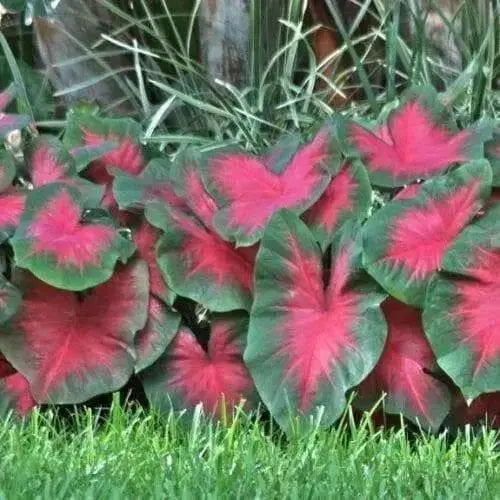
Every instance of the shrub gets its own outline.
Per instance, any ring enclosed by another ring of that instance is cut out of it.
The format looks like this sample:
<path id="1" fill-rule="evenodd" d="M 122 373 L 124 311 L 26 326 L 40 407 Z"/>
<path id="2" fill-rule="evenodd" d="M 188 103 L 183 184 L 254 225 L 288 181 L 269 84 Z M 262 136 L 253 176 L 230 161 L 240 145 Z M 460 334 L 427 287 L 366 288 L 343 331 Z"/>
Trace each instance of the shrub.
<path id="1" fill-rule="evenodd" d="M 208 413 L 223 417 L 243 400 L 248 410 L 262 403 L 285 430 L 317 413 L 323 425 L 334 423 L 344 410 L 351 392 L 357 393 L 353 403 L 361 409 L 371 408 L 385 393 L 384 410 L 436 431 L 443 423 L 471 421 L 487 412 L 495 417 L 500 389 L 500 284 L 496 272 L 500 258 L 500 209 L 493 189 L 500 184 L 498 128 L 488 119 L 459 131 L 433 90 L 413 89 L 384 109 L 376 124 L 333 116 L 305 145 L 299 137 L 287 136 L 257 158 L 233 147 L 180 150 L 169 156 L 141 145 L 142 128 L 132 120 L 106 118 L 88 110 L 70 111 L 62 140 L 37 134 L 32 126 L 19 145 L 10 143 L 2 150 L 0 168 L 0 230 L 3 265 L 0 286 L 0 410 L 25 414 L 37 404 L 76 404 L 121 388 L 137 374 L 151 403 L 163 410 L 192 410 L 200 402 Z M 0 129 L 4 132 L 28 124 L 27 118 L 2 115 Z M 1 97 L 6 105 L 11 91 Z"/>

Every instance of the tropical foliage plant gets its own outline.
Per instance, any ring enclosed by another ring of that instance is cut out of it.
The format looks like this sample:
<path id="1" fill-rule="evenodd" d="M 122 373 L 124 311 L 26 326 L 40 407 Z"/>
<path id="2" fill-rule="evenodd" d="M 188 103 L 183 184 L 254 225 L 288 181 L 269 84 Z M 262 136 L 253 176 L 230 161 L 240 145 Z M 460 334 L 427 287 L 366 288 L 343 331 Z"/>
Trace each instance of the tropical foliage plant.
<path id="1" fill-rule="evenodd" d="M 230 145 L 182 148 L 170 154 L 142 145 L 142 126 L 129 119 L 108 118 L 89 108 L 70 111 L 62 137 L 40 135 L 32 123 L 21 135 L 19 131 L 31 120 L 14 114 L 0 114 L 0 130 L 5 141 L 0 156 L 0 411 L 25 415 L 36 405 L 76 404 L 123 388 L 132 379 L 140 379 L 150 403 L 161 410 L 193 410 L 200 402 L 208 414 L 226 418 L 240 405 L 247 411 L 263 406 L 285 431 L 293 429 L 296 422 L 314 420 L 328 426 L 338 419 L 350 400 L 361 410 L 371 408 L 383 398 L 382 411 L 402 415 L 423 428 L 436 430 L 448 422 L 458 424 L 483 417 L 498 418 L 500 383 L 500 285 L 497 270 L 500 259 L 500 206 L 494 189 L 500 185 L 498 123 L 486 118 L 466 128 L 459 128 L 434 90 L 414 87 L 383 109 L 377 121 L 334 115 L 306 137 L 287 135 L 257 156 Z M 0 97 L 4 109 L 14 94 L 9 88 Z"/>

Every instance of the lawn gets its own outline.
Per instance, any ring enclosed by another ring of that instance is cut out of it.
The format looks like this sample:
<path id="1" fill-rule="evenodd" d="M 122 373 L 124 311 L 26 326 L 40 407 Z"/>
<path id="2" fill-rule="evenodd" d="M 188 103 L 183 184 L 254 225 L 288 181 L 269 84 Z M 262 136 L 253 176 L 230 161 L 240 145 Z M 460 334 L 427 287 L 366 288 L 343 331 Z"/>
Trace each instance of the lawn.
<path id="1" fill-rule="evenodd" d="M 51 414 L 35 412 L 30 421 L 24 424 L 2 423 L 0 427 L 0 498 L 214 498 L 381 498 L 385 497 L 440 498 L 497 498 L 500 494 L 500 454 L 497 435 L 492 431 L 467 429 L 455 439 L 445 434 L 432 437 L 428 435 L 410 436 L 404 429 L 377 431 L 365 420 L 355 426 L 347 415 L 342 424 L 332 430 L 312 430 L 286 439 L 261 422 L 240 415 L 231 425 L 209 424 L 196 417 L 187 425 L 174 416 L 163 420 L 142 410 L 124 411 L 117 406 L 107 419 L 100 419 L 93 413 L 79 413 L 76 418 L 62 419 Z"/>

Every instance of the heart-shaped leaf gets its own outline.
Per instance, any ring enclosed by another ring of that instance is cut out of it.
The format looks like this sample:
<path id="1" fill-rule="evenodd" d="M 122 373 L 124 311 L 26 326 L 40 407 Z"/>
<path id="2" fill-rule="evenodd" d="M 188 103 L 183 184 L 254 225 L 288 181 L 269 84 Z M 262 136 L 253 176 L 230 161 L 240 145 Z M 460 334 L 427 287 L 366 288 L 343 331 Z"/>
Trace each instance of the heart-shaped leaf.
<path id="1" fill-rule="evenodd" d="M 423 331 L 421 312 L 391 298 L 381 304 L 388 327 L 387 339 L 383 353 L 375 368 L 359 388 L 357 401 L 365 410 L 370 410 L 385 393 L 384 412 L 392 414 L 402 414 L 422 427 L 437 430 L 450 410 L 450 394 L 446 385 L 429 374 L 437 369 L 436 360 Z"/>
<path id="2" fill-rule="evenodd" d="M 68 186 L 56 183 L 47 185 L 32 192 L 28 197 L 24 213 L 19 226 L 11 242 L 15 253 L 16 265 L 28 269 L 45 282 L 60 288 L 77 291 L 92 287 L 109 279 L 118 260 L 124 262 L 134 253 L 134 244 L 118 233 L 110 219 L 102 218 L 97 222 L 82 219 L 84 208 L 81 194 Z"/>
<path id="3" fill-rule="evenodd" d="M 490 194 L 491 169 L 488 163 L 483 160 L 465 165 L 447 175 L 433 178 L 422 184 L 415 197 L 394 200 L 387 204 L 368 220 L 363 229 L 364 264 L 369 273 L 394 297 L 410 305 L 419 306 L 423 305 L 427 284 L 441 266 L 445 254 L 462 230 L 480 210 Z"/>
<path id="4" fill-rule="evenodd" d="M 173 410 L 192 410 L 201 402 L 205 412 L 216 416 L 229 415 L 242 400 L 246 400 L 246 407 L 251 408 L 255 402 L 255 394 L 253 382 L 243 362 L 242 354 L 245 343 L 248 324 L 247 315 L 218 315 L 212 319 L 210 337 L 206 352 L 188 327 L 182 327 L 163 355 L 156 363 L 141 374 L 146 393 L 151 404 L 165 413 Z"/>
<path id="5" fill-rule="evenodd" d="M 379 306 L 385 296 L 361 269 L 359 243 L 354 236 L 360 228 L 350 225 L 334 244 L 329 272 L 323 270 L 322 257 L 315 239 L 303 222 L 294 214 L 284 211 L 272 217 L 262 240 L 256 263 L 255 298 L 251 312 L 248 342 L 244 357 L 263 401 L 281 427 L 288 431 L 295 417 L 308 417 L 323 407 L 322 425 L 330 425 L 340 416 L 346 405 L 345 392 L 360 383 L 374 367 L 382 351 L 386 335 L 386 325 Z"/>
<path id="6" fill-rule="evenodd" d="M 77 176 L 77 172 L 73 157 L 69 153 L 57 138 L 50 136 L 40 136 L 33 140 L 29 145 L 25 154 L 26 160 L 26 170 L 32 185 L 36 188 L 49 184 L 59 182 L 73 187 L 79 191 L 84 199 L 84 203 L 93 206 L 98 206 L 103 196 L 103 188 L 84 179 Z"/>
<path id="7" fill-rule="evenodd" d="M 386 122 L 379 125 L 373 131 L 356 123 L 351 124 L 347 133 L 348 141 L 365 162 L 373 183 L 382 186 L 401 186 L 415 180 L 426 178 L 442 173 L 452 165 L 482 158 L 484 153 L 483 143 L 491 136 L 491 124 L 486 122 L 479 124 L 475 127 L 457 132 L 455 125 L 450 121 L 447 110 L 439 103 L 439 97 L 433 89 L 427 87 L 410 89 L 402 99 L 401 105 L 391 113 Z"/>
<path id="8" fill-rule="evenodd" d="M 38 187 L 59 181 L 76 174 L 72 158 L 67 151 L 64 150 L 62 146 L 56 138 L 49 136 L 41 136 L 31 144 L 29 149 L 26 153 L 28 169 L 33 186 Z"/>
<path id="9" fill-rule="evenodd" d="M 425 330 L 441 368 L 448 374 L 468 399 L 473 399 L 483 393 L 500 391 L 500 317 L 499 313 L 500 295 L 500 278 L 499 274 L 500 256 L 500 205 L 496 204 L 490 208 L 486 214 L 466 229 L 448 250 L 441 266 L 444 272 L 435 278 L 430 284 L 424 310 L 424 322 Z"/>
<path id="10" fill-rule="evenodd" d="M 72 151 L 83 146 L 87 148 L 95 148 L 106 147 L 111 142 L 117 145 L 113 149 L 109 150 L 95 159 L 85 171 L 85 176 L 97 184 L 103 185 L 106 189 L 102 204 L 118 217 L 118 208 L 112 192 L 112 185 L 113 177 L 110 172 L 114 169 L 120 170 L 136 176 L 143 170 L 145 163 L 143 152 L 139 140 L 142 135 L 142 130 L 139 124 L 130 119 L 112 119 L 99 117 L 88 113 L 80 112 L 72 112 L 69 117 L 64 141 L 69 150 Z"/>
<path id="11" fill-rule="evenodd" d="M 31 392 L 38 403 L 70 404 L 83 402 L 95 396 L 120 389 L 132 375 L 136 361 L 134 342 L 136 332 L 143 328 L 147 319 L 148 297 L 148 284 L 147 267 L 144 262 L 138 261 L 117 270 L 111 279 L 90 292 L 82 298 L 74 293 L 53 288 L 25 273 L 20 287 L 23 291 L 23 302 L 16 315 L 6 324 L 0 327 L 0 348 L 12 365 L 29 380 Z"/>
<path id="12" fill-rule="evenodd" d="M 371 205 L 371 189 L 366 171 L 358 161 L 352 164 L 346 163 L 334 177 L 317 202 L 303 214 L 302 218 L 311 229 L 324 251 L 333 240 L 335 234 L 342 225 L 348 221 L 360 221 L 366 216 Z"/>
<path id="13" fill-rule="evenodd" d="M 333 138 L 331 127 L 327 126 L 320 131 L 312 142 L 300 148 L 297 140 L 283 142 L 266 157 L 255 157 L 242 153 L 218 153 L 205 160 L 204 165 L 205 178 L 209 192 L 214 196 L 219 207 L 214 222 L 217 231 L 230 241 L 235 241 L 238 246 L 254 244 L 261 238 L 267 223 L 275 212 L 284 207 L 300 214 L 316 202 L 330 181 L 331 177 L 340 167 L 340 157 Z"/>

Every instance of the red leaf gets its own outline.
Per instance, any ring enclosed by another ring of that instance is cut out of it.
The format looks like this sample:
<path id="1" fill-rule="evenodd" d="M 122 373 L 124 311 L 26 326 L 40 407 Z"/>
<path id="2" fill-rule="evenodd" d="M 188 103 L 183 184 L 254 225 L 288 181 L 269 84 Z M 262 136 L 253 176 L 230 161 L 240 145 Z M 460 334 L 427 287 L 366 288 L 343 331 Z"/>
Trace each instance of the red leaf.
<path id="1" fill-rule="evenodd" d="M 243 362 L 242 351 L 246 329 L 241 327 L 243 322 L 246 326 L 247 320 L 220 317 L 212 322 L 212 329 L 207 351 L 204 350 L 190 330 L 182 327 L 168 348 L 164 356 L 144 374 L 144 382 L 147 394 L 153 404 L 157 404 L 163 409 L 168 409 L 172 404 L 175 409 L 192 409 L 201 402 L 206 412 L 220 416 L 226 410 L 230 414 L 243 398 L 251 404 L 254 394 L 254 388 L 252 380 Z"/>
<path id="2" fill-rule="evenodd" d="M 208 274 L 219 288 L 229 281 L 234 281 L 247 291 L 252 291 L 253 259 L 255 253 L 237 249 L 231 244 L 223 240 L 214 233 L 201 227 L 193 220 L 187 217 L 175 216 L 173 218 L 183 232 L 188 236 L 181 250 L 187 266 L 186 280 L 197 274 Z"/>
<path id="3" fill-rule="evenodd" d="M 414 197 L 398 197 L 377 211 L 363 227 L 364 264 L 369 273 L 394 297 L 410 305 L 422 306 L 429 281 L 441 267 L 444 256 L 460 233 L 481 209 L 490 192 L 491 170 L 487 162 L 483 160 L 465 165 L 443 176 L 433 178 L 420 185 Z"/>
<path id="4" fill-rule="evenodd" d="M 30 159 L 30 170 L 32 183 L 36 188 L 65 178 L 67 173 L 67 167 L 63 162 L 59 162 L 49 144 L 41 141 L 33 152 Z"/>
<path id="5" fill-rule="evenodd" d="M 17 314 L 0 332 L 0 342 L 1 348 L 13 365 L 29 380 L 32 393 L 38 402 L 61 404 L 82 402 L 97 395 L 120 389 L 133 372 L 135 362 L 134 339 L 135 333 L 143 327 L 146 321 L 148 298 L 147 270 L 145 264 L 139 261 L 134 264 L 117 270 L 111 279 L 82 298 L 74 293 L 53 288 L 29 275 L 25 275 L 23 302 Z"/>
<path id="6" fill-rule="evenodd" d="M 495 205 L 464 230 L 447 253 L 442 264 L 443 273 L 437 276 L 429 285 L 424 310 L 424 323 L 427 335 L 435 353 L 440 366 L 451 378 L 468 400 L 474 399 L 481 394 L 500 390 L 500 318 L 498 314 L 498 305 L 500 301 L 500 279 L 498 271 L 500 263 L 500 205 Z"/>
<path id="7" fill-rule="evenodd" d="M 66 190 L 62 190 L 59 195 L 51 199 L 30 225 L 28 231 L 29 236 L 33 239 L 32 249 L 36 253 L 51 254 L 56 260 L 58 265 L 63 266 L 71 265 L 82 269 L 88 265 L 97 265 L 104 250 L 109 247 L 116 236 L 114 229 L 108 225 L 96 224 L 81 225 L 81 209 Z"/>
<path id="8" fill-rule="evenodd" d="M 345 408 L 345 392 L 361 382 L 375 365 L 382 351 L 385 335 L 385 324 L 378 306 L 384 297 L 361 270 L 359 246 L 354 236 L 360 228 L 353 224 L 346 226 L 334 245 L 329 272 L 323 268 L 323 258 L 312 235 L 295 214 L 283 211 L 273 217 L 266 230 L 257 258 L 255 277 L 255 298 L 252 309 L 245 359 L 261 396 L 280 425 L 288 430 L 293 416 L 306 417 L 315 414 L 318 406 L 323 406 L 322 424 L 328 425 L 337 419 Z"/>
<path id="9" fill-rule="evenodd" d="M 408 270 L 410 280 L 426 278 L 438 269 L 447 250 L 452 242 L 479 209 L 481 205 L 478 199 L 479 181 L 473 181 L 468 186 L 464 186 L 448 196 L 438 200 L 431 200 L 424 206 L 406 211 L 394 224 L 390 244 L 385 259 L 403 267 Z"/>
<path id="10" fill-rule="evenodd" d="M 328 183 L 331 177 L 329 162 L 331 155 L 328 131 L 322 130 L 313 141 L 296 152 L 284 167 L 280 166 L 278 172 L 273 171 L 268 158 L 261 159 L 241 154 L 221 154 L 210 159 L 206 168 L 208 187 L 221 207 L 215 221 L 217 229 L 226 237 L 245 245 L 255 243 L 260 237 L 267 223 L 273 214 L 282 208 L 288 208 L 300 213 L 311 206 L 318 198 Z M 278 162 L 279 156 L 275 157 L 271 154 L 272 161 Z"/>
<path id="11" fill-rule="evenodd" d="M 302 218 L 311 228 L 324 249 L 331 243 L 337 230 L 348 220 L 355 221 L 360 220 L 366 216 L 371 203 L 371 192 L 367 175 L 363 167 L 358 163 L 353 165 L 345 163 L 334 177 L 318 201 L 303 214 Z"/>
<path id="12" fill-rule="evenodd" d="M 129 137 L 119 137 L 113 134 L 109 134 L 105 136 L 95 133 L 87 129 L 82 129 L 85 146 L 98 146 L 108 141 L 118 142 L 117 147 L 101 156 L 99 159 L 94 161 L 95 171 L 99 167 L 100 173 L 97 175 L 102 177 L 106 167 L 115 167 L 131 174 L 138 175 L 142 170 L 144 166 L 144 161 L 141 148 L 133 138 Z"/>
<path id="13" fill-rule="evenodd" d="M 448 413 L 450 405 L 450 395 L 446 386 L 431 376 L 425 371 L 435 371 L 437 367 L 436 360 L 424 333 L 421 320 L 421 312 L 391 298 L 383 303 L 382 307 L 388 326 L 388 336 L 383 353 L 375 369 L 361 385 L 359 389 L 359 395 L 365 408 L 369 409 L 386 393 L 384 408 L 387 413 L 402 413 L 407 417 L 425 427 L 438 428 Z"/>
<path id="14" fill-rule="evenodd" d="M 373 181 L 377 184 L 387 186 L 401 185 L 410 181 L 428 177 L 442 172 L 448 167 L 459 162 L 465 162 L 473 159 L 472 150 L 475 132 L 470 129 L 454 133 L 445 126 L 440 124 L 432 114 L 429 103 L 423 102 L 427 96 L 412 96 L 397 110 L 390 115 L 387 123 L 377 128 L 373 132 L 357 124 L 352 124 L 349 131 L 349 139 L 365 161 Z M 435 95 L 432 100 L 433 105 L 439 100 Z"/>
<path id="15" fill-rule="evenodd" d="M 316 394 L 321 379 L 325 376 L 330 365 L 338 363 L 344 349 L 354 349 L 355 342 L 350 333 L 351 323 L 356 314 L 356 308 L 359 298 L 354 294 L 339 295 L 347 281 L 349 253 L 345 251 L 334 265 L 331 282 L 333 286 L 324 292 L 322 286 L 322 268 L 320 262 L 301 253 L 295 241 L 289 241 L 292 262 L 302 262 L 298 268 L 290 267 L 291 291 L 290 298 L 285 304 L 285 309 L 290 311 L 286 322 L 283 326 L 283 330 L 286 334 L 281 354 L 289 359 L 285 377 L 296 379 L 299 396 L 299 408 L 302 412 L 307 409 Z M 323 328 L 328 323 L 331 328 Z"/>

